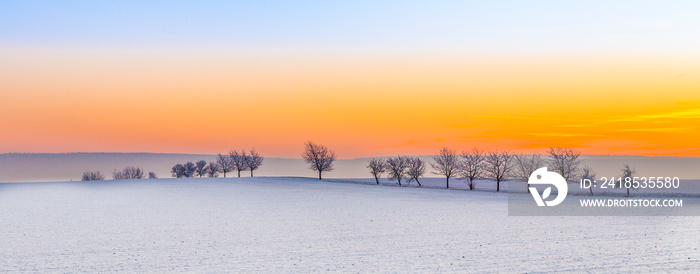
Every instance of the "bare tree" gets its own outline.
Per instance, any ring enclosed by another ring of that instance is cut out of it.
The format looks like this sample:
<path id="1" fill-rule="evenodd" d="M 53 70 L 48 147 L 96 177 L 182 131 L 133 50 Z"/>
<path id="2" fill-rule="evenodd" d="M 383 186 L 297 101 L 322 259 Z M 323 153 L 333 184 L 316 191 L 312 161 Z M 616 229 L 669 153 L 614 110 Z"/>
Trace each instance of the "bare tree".
<path id="1" fill-rule="evenodd" d="M 102 180 L 103 180 L 106 178 L 98 171 L 94 172 L 83 172 L 81 180 L 83 181 Z"/>
<path id="2" fill-rule="evenodd" d="M 215 162 L 210 162 L 206 169 L 206 172 L 209 177 L 218 177 L 219 168 L 217 163 Z"/>
<path id="3" fill-rule="evenodd" d="M 179 178 L 180 178 L 184 177 L 185 169 L 183 165 L 181 164 L 176 164 L 176 165 L 172 167 L 171 171 L 172 177 Z"/>
<path id="4" fill-rule="evenodd" d="M 238 177 L 241 177 L 241 171 L 244 171 L 248 168 L 245 161 L 245 156 L 246 154 L 244 150 L 239 151 L 237 150 L 231 150 L 229 153 L 229 157 L 230 157 L 233 163 L 234 168 L 237 172 Z"/>
<path id="5" fill-rule="evenodd" d="M 582 162 L 579 158 L 582 153 L 578 150 L 572 149 L 573 148 L 557 147 L 559 148 L 550 147 L 548 151 L 549 157 L 549 163 L 552 169 L 557 172 L 568 181 L 574 179 L 579 171 L 579 167 Z"/>
<path id="6" fill-rule="evenodd" d="M 308 141 L 305 145 L 305 149 L 301 156 L 305 160 L 308 165 L 309 163 L 309 168 L 313 170 L 318 172 L 319 180 L 322 180 L 322 172 L 329 172 L 333 170 L 333 163 L 336 158 L 335 152 L 331 151 L 326 147 L 322 145 L 318 145 Z"/>
<path id="7" fill-rule="evenodd" d="M 418 183 L 419 187 L 423 185 L 419 182 L 419 177 L 421 177 L 425 174 L 426 170 L 426 166 L 425 164 L 420 158 L 416 157 L 409 157 L 407 160 L 407 175 L 409 179 L 408 181 L 409 183 L 415 180 Z"/>
<path id="8" fill-rule="evenodd" d="M 151 171 L 151 172 L 148 173 L 148 178 L 151 179 L 157 179 L 158 177 L 156 173 Z"/>
<path id="9" fill-rule="evenodd" d="M 437 155 L 433 156 L 433 162 L 430 163 L 431 167 L 434 169 L 433 174 L 446 176 L 446 188 L 449 189 L 449 179 L 452 177 L 457 175 L 462 164 L 459 157 L 454 149 L 443 148 L 438 151 Z"/>
<path id="10" fill-rule="evenodd" d="M 537 154 L 527 155 L 522 154 L 518 155 L 513 155 L 515 167 L 514 172 L 514 176 L 516 179 L 523 180 L 527 182 L 530 176 L 533 172 L 539 168 L 544 166 L 544 161 L 541 155 Z M 529 188 L 526 187 L 529 194 L 530 192 Z"/>
<path id="11" fill-rule="evenodd" d="M 484 167 L 484 153 L 477 148 L 473 148 L 470 152 L 462 151 L 462 163 L 460 172 L 462 177 L 469 180 L 469 186 L 470 190 L 474 190 L 475 185 L 474 183 L 475 179 L 482 175 Z"/>
<path id="12" fill-rule="evenodd" d="M 633 181 L 633 177 L 636 172 L 636 170 L 628 164 L 626 162 L 622 170 L 622 175 L 620 179 L 620 188 L 624 187 L 627 191 L 627 196 L 630 196 L 630 189 L 633 189 L 634 187 Z"/>
<path id="13" fill-rule="evenodd" d="M 511 172 L 512 166 L 511 159 L 512 161 L 512 156 L 509 152 L 505 151 L 499 153 L 494 151 L 487 154 L 485 158 L 486 167 L 485 171 L 489 177 L 496 180 L 497 184 L 497 192 L 501 191 L 500 190 L 500 182 L 504 179 L 508 177 Z"/>
<path id="14" fill-rule="evenodd" d="M 253 149 L 246 155 L 244 151 L 243 154 L 244 165 L 245 169 L 250 170 L 250 174 L 252 178 L 253 176 L 253 172 L 261 166 L 264 159 L 262 156 Z"/>
<path id="15" fill-rule="evenodd" d="M 591 195 L 593 195 L 593 190 L 592 192 L 593 187 L 595 184 L 594 182 L 597 175 L 593 169 L 589 166 L 586 166 L 582 168 L 581 173 L 581 179 L 586 180 L 590 180 L 591 184 L 591 186 L 589 188 Z"/>
<path id="16" fill-rule="evenodd" d="M 194 177 L 194 175 L 196 171 L 196 165 L 192 162 L 188 162 L 183 165 L 184 167 L 184 177 L 189 178 Z"/>
<path id="17" fill-rule="evenodd" d="M 226 155 L 218 154 L 217 157 L 217 162 L 216 162 L 220 172 L 222 172 L 224 178 L 226 177 L 226 173 L 230 172 L 234 169 L 233 162 L 230 157 Z"/>
<path id="18" fill-rule="evenodd" d="M 386 169 L 386 163 L 384 159 L 380 158 L 371 158 L 373 159 L 369 159 L 367 167 L 370 171 L 370 172 L 374 177 L 377 185 L 379 185 L 379 180 L 378 180 L 385 171 Z"/>
<path id="19" fill-rule="evenodd" d="M 402 186 L 401 179 L 407 177 L 408 161 L 408 157 L 404 156 L 399 156 L 395 157 L 389 157 L 386 162 L 386 167 L 387 177 L 391 180 L 397 180 L 399 185 Z"/>
<path id="20" fill-rule="evenodd" d="M 206 174 L 207 161 L 201 160 L 196 163 L 195 164 L 195 172 L 200 178 Z"/>

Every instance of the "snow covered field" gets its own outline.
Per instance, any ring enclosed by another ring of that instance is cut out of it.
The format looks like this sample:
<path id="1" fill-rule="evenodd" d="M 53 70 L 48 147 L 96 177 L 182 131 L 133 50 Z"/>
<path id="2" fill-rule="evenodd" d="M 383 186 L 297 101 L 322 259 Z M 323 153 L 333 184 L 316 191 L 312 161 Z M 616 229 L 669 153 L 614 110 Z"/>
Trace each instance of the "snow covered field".
<path id="1" fill-rule="evenodd" d="M 364 272 L 551 272 L 560 271 L 621 272 L 675 272 L 698 273 L 700 269 L 700 217 L 507 217 L 507 194 L 482 191 L 473 192 L 426 188 L 377 186 L 354 180 L 319 181 L 314 178 L 254 178 L 159 179 L 155 180 L 0 184 L 0 272 L 63 272 L 298 272 L 321 271 Z M 425 179 L 428 186 L 445 187 L 440 179 Z M 464 183 L 455 181 L 451 186 L 464 187 Z"/>

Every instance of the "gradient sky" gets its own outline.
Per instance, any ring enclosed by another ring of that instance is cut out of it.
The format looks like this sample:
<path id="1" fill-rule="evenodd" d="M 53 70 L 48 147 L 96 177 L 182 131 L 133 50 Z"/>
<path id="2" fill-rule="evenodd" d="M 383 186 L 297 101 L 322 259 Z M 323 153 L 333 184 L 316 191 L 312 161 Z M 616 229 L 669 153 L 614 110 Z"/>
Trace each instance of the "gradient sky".
<path id="1" fill-rule="evenodd" d="M 143 152 L 218 153 L 233 148 L 255 148 L 270 157 L 298 157 L 306 139 L 329 145 L 343 158 L 401 154 L 429 154 L 444 146 L 460 148 L 506 149 L 524 153 L 539 152 L 550 146 L 573 146 L 588 154 L 700 156 L 700 12 L 700 4 L 694 1 L 598 1 L 356 1 L 134 1 L 3 1 L 0 5 L 0 152 Z"/>

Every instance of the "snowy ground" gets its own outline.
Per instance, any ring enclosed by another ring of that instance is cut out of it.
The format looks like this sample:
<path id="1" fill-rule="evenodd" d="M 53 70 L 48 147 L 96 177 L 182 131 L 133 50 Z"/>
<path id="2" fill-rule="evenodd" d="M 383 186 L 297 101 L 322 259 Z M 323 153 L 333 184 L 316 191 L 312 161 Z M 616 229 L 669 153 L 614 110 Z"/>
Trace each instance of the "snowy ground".
<path id="1" fill-rule="evenodd" d="M 507 217 L 507 194 L 484 191 L 471 192 L 439 189 L 441 179 L 426 179 L 427 188 L 375 186 L 354 180 L 350 183 L 346 180 L 327 182 L 302 178 L 208 178 L 204 179 L 169 179 L 126 181 L 0 184 L 0 272 L 65 272 L 298 272 L 321 271 L 366 272 L 545 272 L 564 271 L 615 272 L 675 272 L 698 273 L 700 269 L 700 217 Z M 456 187 L 465 183 L 453 182 Z"/>

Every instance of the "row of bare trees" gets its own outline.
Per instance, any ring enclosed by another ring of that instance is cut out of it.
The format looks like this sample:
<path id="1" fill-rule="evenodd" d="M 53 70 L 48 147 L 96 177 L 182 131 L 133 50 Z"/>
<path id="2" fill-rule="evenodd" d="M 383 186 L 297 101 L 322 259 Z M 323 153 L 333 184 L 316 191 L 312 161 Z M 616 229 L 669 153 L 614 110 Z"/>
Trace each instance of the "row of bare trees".
<path id="1" fill-rule="evenodd" d="M 512 155 L 506 152 L 499 153 L 493 152 L 486 154 L 477 149 L 459 154 L 454 149 L 442 148 L 437 154 L 433 156 L 433 161 L 429 163 L 433 170 L 433 174 L 445 176 L 446 180 L 446 188 L 449 188 L 450 178 L 462 178 L 467 179 L 471 190 L 473 190 L 475 185 L 475 179 L 480 177 L 485 173 L 490 174 L 497 182 L 497 189 L 500 190 L 500 183 L 508 174 L 512 167 L 510 163 Z M 422 187 L 418 179 L 426 173 L 426 165 L 424 161 L 417 157 L 401 156 L 397 157 L 390 157 L 385 160 L 381 158 L 373 158 L 369 160 L 367 168 L 374 177 L 377 184 L 379 184 L 379 179 L 383 173 L 387 173 L 389 179 L 398 181 L 401 186 L 401 178 L 409 178 L 409 182 L 415 181 Z"/>
<path id="2" fill-rule="evenodd" d="M 179 178 L 204 177 L 204 176 L 213 177 L 218 177 L 221 172 L 225 178 L 228 173 L 236 170 L 239 178 L 242 171 L 250 171 L 250 176 L 253 177 L 254 171 L 258 169 L 262 166 L 264 158 L 256 150 L 252 149 L 248 151 L 242 150 L 231 150 L 228 155 L 218 154 L 215 162 L 207 162 L 203 160 L 195 162 L 187 162 L 183 164 L 176 164 L 171 169 L 172 177 Z M 150 172 L 146 175 L 142 168 L 128 166 L 121 170 L 114 170 L 112 174 L 113 180 L 153 178 L 157 178 L 156 173 Z M 81 178 L 83 181 L 104 180 L 105 176 L 100 171 L 89 171 L 83 173 Z"/>
<path id="3" fill-rule="evenodd" d="M 141 179 L 146 178 L 142 168 L 136 167 L 128 166 L 121 170 L 113 170 L 112 175 L 113 179 L 116 180 Z"/>
<path id="4" fill-rule="evenodd" d="M 462 151 L 459 155 L 455 149 L 441 148 L 429 163 L 433 170 L 433 174 L 445 176 L 447 189 L 451 178 L 460 178 L 468 180 L 470 190 L 475 189 L 475 179 L 480 178 L 489 178 L 495 180 L 497 191 L 500 191 L 500 183 L 507 178 L 514 178 L 527 180 L 532 172 L 546 164 L 559 173 L 568 181 L 573 180 L 581 173 L 582 175 L 595 176 L 593 170 L 587 166 L 581 169 L 580 151 L 569 148 L 549 148 L 547 160 L 541 155 L 521 155 L 513 154 L 507 151 L 498 151 L 484 152 L 476 148 L 469 151 Z M 408 182 L 416 181 L 418 185 L 423 186 L 418 179 L 426 173 L 426 163 L 418 157 L 402 156 L 369 159 L 367 167 L 374 178 L 376 183 L 379 184 L 379 179 L 385 172 L 390 180 L 396 180 L 401 187 L 403 180 L 408 178 Z M 309 168 L 319 173 L 317 178 L 322 179 L 322 174 L 333 170 L 333 163 L 336 158 L 336 154 L 325 146 L 307 142 L 301 157 L 309 164 Z"/>
<path id="5" fill-rule="evenodd" d="M 208 173 L 211 168 L 216 176 L 216 163 L 210 163 L 213 165 L 209 165 L 205 160 L 201 160 L 195 163 L 190 161 L 183 164 L 178 164 L 174 165 L 171 169 L 171 173 L 173 177 L 177 178 L 181 178 L 202 177 Z M 211 177 L 216 177 L 215 175 Z"/>
<path id="6" fill-rule="evenodd" d="M 513 154 L 507 151 L 498 151 L 484 152 L 476 148 L 468 151 L 462 151 L 459 155 L 455 149 L 441 148 L 430 163 L 433 174 L 445 176 L 446 180 L 446 188 L 449 188 L 450 179 L 455 177 L 467 180 L 470 190 L 474 190 L 476 178 L 488 178 L 496 181 L 496 191 L 500 191 L 500 183 L 507 178 L 517 179 L 527 181 L 529 177 L 536 169 L 547 166 L 553 171 L 557 172 L 569 182 L 578 179 L 586 179 L 594 182 L 597 174 L 590 166 L 581 166 L 584 160 L 580 159 L 581 152 L 572 148 L 560 147 L 552 147 L 547 150 L 547 155 L 531 154 Z M 398 156 L 385 159 L 381 158 L 375 158 L 369 159 L 367 167 L 375 179 L 375 183 L 379 184 L 379 179 L 386 171 L 390 180 L 397 180 L 401 187 L 401 178 L 407 177 L 417 181 L 425 172 L 425 165 L 418 157 Z M 631 184 L 622 184 L 622 180 L 630 180 L 636 172 L 629 164 L 624 164 L 621 176 L 618 181 L 617 187 L 627 189 L 627 195 L 630 195 Z M 593 196 L 593 187 L 589 187 L 589 191 Z"/>
<path id="7" fill-rule="evenodd" d="M 248 151 L 236 149 L 229 151 L 228 155 L 218 154 L 215 162 L 207 162 L 203 160 L 196 162 L 187 162 L 183 164 L 176 164 L 171 169 L 172 177 L 179 178 L 204 177 L 218 177 L 221 172 L 225 178 L 228 173 L 235 171 L 240 178 L 242 171 L 250 171 L 250 176 L 254 177 L 254 171 L 258 169 L 262 166 L 264 158 L 256 150 L 252 149 Z M 333 171 L 333 164 L 336 158 L 335 152 L 322 145 L 317 144 L 310 142 L 306 142 L 304 151 L 301 156 L 306 162 L 312 170 L 318 172 L 318 178 L 322 180 L 322 173 Z M 113 172 L 114 179 L 140 179 L 144 177 L 142 168 L 127 167 L 123 170 Z M 99 172 L 85 172 L 82 177 L 82 180 L 104 180 L 105 177 Z M 154 172 L 149 172 L 149 178 L 157 178 Z M 423 170 L 416 178 L 422 176 Z"/>
<path id="8" fill-rule="evenodd" d="M 206 176 L 211 177 L 218 177 L 221 172 L 225 178 L 227 173 L 234 171 L 237 172 L 238 177 L 241 177 L 241 171 L 250 171 L 250 176 L 254 177 L 254 171 L 258 169 L 262 165 L 264 158 L 255 150 L 253 149 L 248 151 L 242 150 L 231 150 L 228 155 L 218 154 L 215 162 L 208 162 L 201 160 L 195 163 L 191 162 L 188 162 L 184 164 L 177 164 L 173 166 L 171 172 L 173 177 L 178 178 L 202 177 Z"/>
<path id="9" fill-rule="evenodd" d="M 468 180 L 470 190 L 474 190 L 475 186 L 475 180 L 484 176 L 494 179 L 497 184 L 497 191 L 500 191 L 500 182 L 507 178 L 514 168 L 512 162 L 514 155 L 506 151 L 501 152 L 495 151 L 486 153 L 476 148 L 469 151 L 463 151 L 459 155 L 455 149 L 441 148 L 433 158 L 433 162 L 429 163 L 434 170 L 433 174 L 446 176 L 446 188 L 449 188 L 449 182 L 450 178 L 460 178 Z"/>
<path id="10" fill-rule="evenodd" d="M 507 151 L 495 151 L 485 152 L 476 148 L 458 153 L 455 149 L 441 148 L 432 158 L 430 164 L 433 174 L 445 176 L 448 190 L 451 177 L 468 180 L 469 190 L 474 190 L 477 177 L 496 180 L 496 192 L 500 191 L 500 184 L 504 179 L 512 178 L 526 181 L 535 170 L 546 165 L 569 181 L 579 178 L 595 181 L 596 173 L 590 166 L 580 167 L 583 162 L 580 158 L 581 152 L 572 148 L 560 147 L 550 147 L 546 156 L 535 154 L 513 154 Z M 250 171 L 251 178 L 265 159 L 253 149 L 248 151 L 242 150 L 231 150 L 228 155 L 218 154 L 215 162 L 207 162 L 203 160 L 173 166 L 171 172 L 173 177 L 179 178 L 202 177 L 218 177 L 219 173 L 226 174 L 235 170 L 240 178 L 242 171 Z M 414 181 L 421 186 L 419 178 L 424 176 L 427 169 L 426 162 L 417 157 L 405 156 L 369 159 L 367 167 L 378 185 L 382 175 L 386 173 L 388 179 L 397 181 L 401 187 L 403 182 L 410 183 Z M 326 146 L 306 141 L 304 151 L 301 156 L 313 171 L 317 172 L 320 181 L 324 172 L 333 171 L 336 154 Z M 114 170 L 112 174 L 114 180 L 129 179 L 142 179 L 146 176 L 141 168 L 133 167 L 126 167 L 122 170 Z M 104 180 L 105 176 L 98 172 L 85 172 L 82 177 L 83 181 L 96 180 Z M 626 163 L 620 180 L 633 177 L 635 170 Z M 149 172 L 148 178 L 158 178 L 154 172 Z M 629 197 L 630 187 L 626 188 Z M 592 186 L 590 191 L 593 196 Z"/>
<path id="11" fill-rule="evenodd" d="M 230 151 L 228 155 L 224 155 L 220 154 L 217 157 L 217 162 L 219 169 L 223 174 L 225 178 L 227 172 L 237 171 L 238 177 L 241 177 L 241 171 L 250 171 L 250 177 L 254 177 L 254 171 L 258 169 L 262 165 L 264 158 L 254 149 L 252 149 L 247 152 L 244 150 L 234 150 L 236 149 Z"/>
<path id="12" fill-rule="evenodd" d="M 370 159 L 367 167 L 369 168 L 370 172 L 374 177 L 377 185 L 379 184 L 379 179 L 383 173 L 387 173 L 387 177 L 391 180 L 397 180 L 399 186 L 402 186 L 402 179 L 408 179 L 408 183 L 415 181 L 419 186 L 423 186 L 418 179 L 426 173 L 426 166 L 424 161 L 417 157 L 403 156 L 399 156 L 395 157 L 390 157 L 386 159 L 380 158 L 374 158 Z"/>
<path id="13" fill-rule="evenodd" d="M 143 169 L 139 167 L 128 166 L 120 170 L 116 169 L 112 171 L 112 179 L 115 180 L 141 179 L 147 178 L 152 179 L 158 178 L 155 172 L 150 172 L 146 175 Z M 105 176 L 101 172 L 97 171 L 89 171 L 83 173 L 81 179 L 82 181 L 105 180 Z"/>
<path id="14" fill-rule="evenodd" d="M 485 152 L 476 148 L 458 153 L 455 149 L 443 148 L 434 155 L 430 164 L 433 174 L 445 176 L 446 180 L 446 188 L 449 188 L 450 179 L 459 178 L 467 180 L 471 191 L 475 188 L 475 179 L 480 178 L 488 178 L 496 181 L 496 190 L 500 192 L 500 183 L 507 178 L 514 178 L 527 180 L 532 172 L 546 164 L 559 173 L 567 180 L 571 180 L 578 176 L 581 171 L 589 176 L 596 176 L 591 168 L 587 166 L 582 169 L 578 166 L 583 162 L 579 158 L 580 152 L 570 148 L 549 148 L 548 153 L 548 159 L 544 159 L 542 155 L 521 155 L 513 154 L 507 151 L 497 151 Z M 389 158 L 385 160 L 381 158 L 373 158 L 369 160 L 367 167 L 378 185 L 382 174 L 386 172 L 389 179 L 396 179 L 401 186 L 401 178 L 410 178 L 417 181 L 425 172 L 425 164 L 417 157 L 399 156 Z"/>

